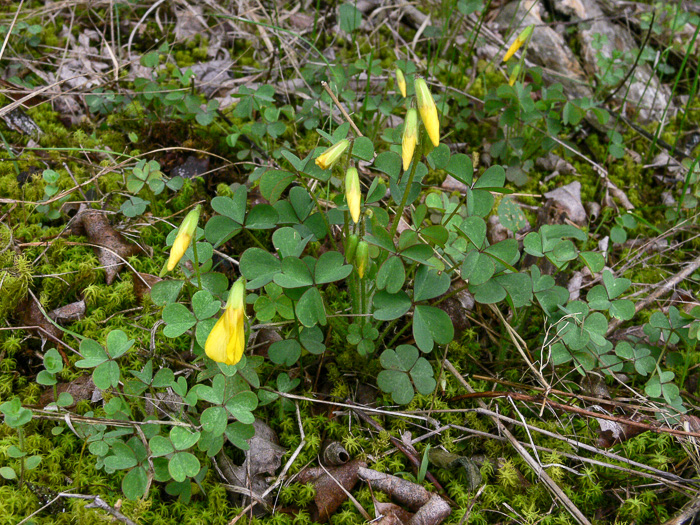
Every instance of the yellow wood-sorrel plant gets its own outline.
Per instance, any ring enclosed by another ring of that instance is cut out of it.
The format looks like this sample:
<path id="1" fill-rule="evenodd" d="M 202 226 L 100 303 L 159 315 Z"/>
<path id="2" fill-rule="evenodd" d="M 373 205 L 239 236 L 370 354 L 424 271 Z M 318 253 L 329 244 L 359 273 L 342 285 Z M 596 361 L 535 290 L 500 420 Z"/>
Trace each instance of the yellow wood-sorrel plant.
<path id="1" fill-rule="evenodd" d="M 125 370 L 117 361 L 128 356 L 135 342 L 119 329 L 109 332 L 104 344 L 80 336 L 78 368 L 90 369 L 95 386 L 109 393 L 103 410 L 111 425 L 73 423 L 71 429 L 83 439 L 105 473 L 124 472 L 122 490 L 130 500 L 145 496 L 153 482 L 165 483 L 167 492 L 189 501 L 193 481 L 199 483 L 208 471 L 201 458 L 217 456 L 227 441 L 244 450 L 253 432 L 254 410 L 297 388 L 301 380 L 286 372 L 318 355 L 355 351 L 359 362 L 381 369 L 376 378 L 378 387 L 400 405 L 433 392 L 437 384 L 431 358 L 456 338 L 452 318 L 440 306 L 443 299 L 466 289 L 477 303 L 537 316 L 554 328 L 533 359 L 558 365 L 569 363 L 579 372 L 634 373 L 644 376 L 646 395 L 684 411 L 673 372 L 661 368 L 665 347 L 655 345 L 656 341 L 697 343 L 699 313 L 685 316 L 672 307 L 667 316 L 656 311 L 644 327 L 650 343 L 610 342 L 606 337 L 611 320 L 626 321 L 635 315 L 634 303 L 623 297 L 632 283 L 606 269 L 602 254 L 578 249 L 589 241 L 587 232 L 572 225 L 546 225 L 515 238 L 528 221 L 506 187 L 506 170 L 503 165 L 474 166 L 471 156 L 440 143 L 439 111 L 445 114 L 450 106 L 445 94 L 407 69 L 398 76 L 402 97 L 393 94 L 393 105 L 405 104 L 405 123 L 371 140 L 351 121 L 317 130 L 323 143 L 303 158 L 287 148 L 280 148 L 277 168 L 257 167 L 246 185 L 235 186 L 203 208 L 201 218 L 197 208 L 168 237 L 170 277 L 152 286 L 152 302 L 162 307 L 162 321 L 152 331 L 197 355 L 197 368 L 176 375 L 164 357 L 153 353 L 140 370 Z M 545 121 L 561 101 L 554 88 L 535 103 L 531 87 L 516 81 L 487 94 L 486 109 L 509 133 L 517 128 L 516 115 L 526 122 Z M 570 301 L 568 292 L 535 264 L 523 265 L 524 253 L 533 261 L 546 260 L 558 271 L 584 265 L 601 280 L 582 299 Z M 283 369 L 267 383 L 257 375 L 266 359 L 245 348 L 252 330 L 270 323 L 282 337 L 268 347 L 269 361 Z M 274 114 L 274 89 L 246 90 L 239 108 Z M 8 424 L 20 432 L 33 416 L 15 401 L 0 405 Z M 490 243 L 485 219 L 493 213 L 513 236 Z M 491 152 L 501 151 L 501 159 L 515 159 L 518 142 L 505 135 Z M 329 319 L 349 315 L 351 322 L 340 340 L 330 337 Z M 451 176 L 462 189 L 453 195 L 432 186 L 427 181 Z M 30 457 L 0 472 L 5 477 L 21 475 L 38 461 Z M 42 384 L 52 385 L 56 356 L 49 352 Z M 248 247 L 234 257 L 225 254 L 242 238 Z M 235 284 L 218 269 L 222 263 L 232 264 Z M 275 134 L 273 114 L 267 126 L 252 129 Z M 265 201 L 249 199 L 250 188 L 255 185 Z M 69 405 L 72 400 L 58 396 L 56 410 Z"/>

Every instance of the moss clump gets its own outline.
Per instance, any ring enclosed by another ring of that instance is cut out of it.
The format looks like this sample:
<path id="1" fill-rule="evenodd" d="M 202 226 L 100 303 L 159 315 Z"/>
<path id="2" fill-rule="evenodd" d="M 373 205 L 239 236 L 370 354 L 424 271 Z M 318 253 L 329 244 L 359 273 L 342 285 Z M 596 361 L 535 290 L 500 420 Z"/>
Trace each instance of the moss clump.
<path id="1" fill-rule="evenodd" d="M 33 279 L 31 262 L 25 255 L 16 253 L 11 249 L 12 240 L 9 228 L 4 225 L 0 225 L 0 246 L 4 247 L 5 251 L 0 256 L 0 280 L 3 292 L 0 296 L 0 320 L 15 312 L 18 305 L 27 295 L 28 288 Z"/>

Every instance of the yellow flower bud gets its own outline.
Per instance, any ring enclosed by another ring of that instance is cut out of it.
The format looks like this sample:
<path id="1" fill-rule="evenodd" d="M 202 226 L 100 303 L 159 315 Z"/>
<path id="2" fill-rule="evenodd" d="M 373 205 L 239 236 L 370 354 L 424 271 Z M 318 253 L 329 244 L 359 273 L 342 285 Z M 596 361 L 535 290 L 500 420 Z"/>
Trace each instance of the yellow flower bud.
<path id="1" fill-rule="evenodd" d="M 513 86 L 520 72 L 521 66 L 520 68 L 520 63 L 517 63 L 513 69 L 509 78 L 509 86 Z"/>
<path id="2" fill-rule="evenodd" d="M 170 252 L 169 259 L 167 265 L 167 271 L 172 271 L 183 256 L 187 250 L 195 234 L 201 209 L 199 205 L 189 212 L 179 227 L 177 235 Z"/>
<path id="3" fill-rule="evenodd" d="M 369 264 L 369 244 L 365 241 L 360 241 L 357 247 L 354 262 L 360 278 L 362 279 L 364 276 Z"/>
<path id="4" fill-rule="evenodd" d="M 346 139 L 342 139 L 319 155 L 315 160 L 316 165 L 322 169 L 327 169 L 334 165 L 349 145 L 349 141 Z"/>
<path id="5" fill-rule="evenodd" d="M 241 360 L 245 347 L 245 328 L 244 324 L 245 316 L 245 279 L 240 278 L 233 285 L 230 291 L 225 311 L 213 327 L 205 343 L 205 351 L 208 357 L 217 362 L 234 365 Z"/>
<path id="6" fill-rule="evenodd" d="M 533 31 L 533 27 L 534 26 L 530 25 L 523 30 L 516 38 L 507 51 L 503 58 L 503 62 L 507 62 L 529 38 Z"/>
<path id="7" fill-rule="evenodd" d="M 439 122 L 437 110 L 432 96 L 424 79 L 420 78 L 416 78 L 414 85 L 416 93 L 417 103 L 421 118 L 431 141 L 436 148 L 439 144 Z"/>
<path id="8" fill-rule="evenodd" d="M 403 97 L 406 97 L 407 93 L 407 89 L 405 77 L 403 73 L 400 69 L 397 68 L 395 72 L 396 74 L 397 85 Z"/>
<path id="9" fill-rule="evenodd" d="M 345 184 L 345 195 L 349 210 L 354 223 L 359 222 L 361 202 L 361 192 L 358 172 L 355 167 L 349 167 L 346 173 Z"/>
<path id="10" fill-rule="evenodd" d="M 417 113 L 414 108 L 410 108 L 406 115 L 402 141 L 402 148 L 403 170 L 407 171 L 413 157 L 415 148 L 417 141 Z"/>

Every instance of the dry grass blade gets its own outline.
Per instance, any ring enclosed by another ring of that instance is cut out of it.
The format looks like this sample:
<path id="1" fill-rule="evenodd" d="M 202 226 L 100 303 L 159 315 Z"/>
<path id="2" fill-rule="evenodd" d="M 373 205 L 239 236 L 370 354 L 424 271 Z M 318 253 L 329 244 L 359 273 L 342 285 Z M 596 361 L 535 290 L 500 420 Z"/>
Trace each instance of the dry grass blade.
<path id="1" fill-rule="evenodd" d="M 587 519 L 570 499 L 537 462 L 532 457 L 512 434 L 501 422 L 498 417 L 492 417 L 494 422 L 527 464 L 528 464 L 560 503 L 564 506 L 574 519 L 581 525 L 591 525 L 591 522 Z M 464 379 L 461 375 L 454 367 L 449 360 L 445 360 L 445 366 L 469 393 L 476 393 L 473 389 Z M 479 405 L 484 409 L 488 409 L 483 401 L 478 400 Z"/>

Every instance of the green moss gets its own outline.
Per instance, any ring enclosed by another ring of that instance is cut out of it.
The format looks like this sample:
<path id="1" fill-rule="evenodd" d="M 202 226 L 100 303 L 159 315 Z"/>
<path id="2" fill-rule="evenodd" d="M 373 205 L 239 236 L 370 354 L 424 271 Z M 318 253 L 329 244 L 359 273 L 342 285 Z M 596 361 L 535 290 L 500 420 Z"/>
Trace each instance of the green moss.
<path id="1" fill-rule="evenodd" d="M 6 250 L 0 256 L 0 281 L 2 285 L 3 292 L 0 296 L 0 318 L 5 318 L 9 315 L 14 314 L 18 305 L 27 295 L 28 288 L 32 280 L 32 269 L 31 262 L 26 256 L 17 254 L 12 250 Z M 0 244 L 9 248 L 10 243 L 9 230 L 4 225 L 0 225 Z"/>

